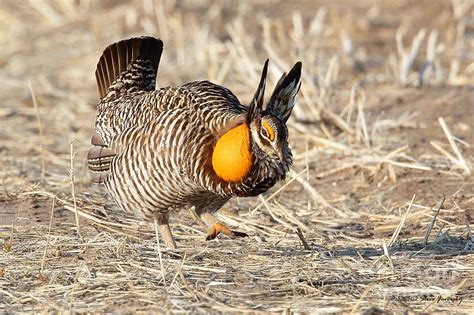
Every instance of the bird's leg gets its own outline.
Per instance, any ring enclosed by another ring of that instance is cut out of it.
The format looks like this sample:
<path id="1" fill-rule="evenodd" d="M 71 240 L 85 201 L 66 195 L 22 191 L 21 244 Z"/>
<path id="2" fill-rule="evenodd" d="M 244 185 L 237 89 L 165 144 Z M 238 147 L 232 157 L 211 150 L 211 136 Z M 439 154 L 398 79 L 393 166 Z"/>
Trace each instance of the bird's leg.
<path id="1" fill-rule="evenodd" d="M 177 249 L 177 246 L 172 235 L 169 225 L 168 220 L 168 216 L 167 214 L 157 213 L 156 216 L 155 223 L 156 225 L 157 223 L 159 232 L 165 243 L 167 247 L 171 248 L 172 249 Z"/>
<path id="2" fill-rule="evenodd" d="M 212 213 L 208 212 L 197 212 L 198 216 L 210 227 L 210 231 L 207 237 L 206 236 L 206 240 L 210 240 L 214 239 L 221 233 L 229 236 L 240 237 L 247 237 L 249 236 L 245 233 L 241 232 L 232 230 L 223 224 L 219 222 L 219 221 Z"/>

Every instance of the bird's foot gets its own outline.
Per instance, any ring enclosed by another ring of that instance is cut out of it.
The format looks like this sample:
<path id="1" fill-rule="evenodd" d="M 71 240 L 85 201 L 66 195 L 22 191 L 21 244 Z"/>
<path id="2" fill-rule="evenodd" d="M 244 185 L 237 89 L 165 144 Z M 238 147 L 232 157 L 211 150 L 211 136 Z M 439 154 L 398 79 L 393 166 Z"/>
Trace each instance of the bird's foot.
<path id="1" fill-rule="evenodd" d="M 248 234 L 241 232 L 232 230 L 223 224 L 219 223 L 215 223 L 211 228 L 210 232 L 206 238 L 207 241 L 214 239 L 221 233 L 232 237 L 248 237 Z"/>

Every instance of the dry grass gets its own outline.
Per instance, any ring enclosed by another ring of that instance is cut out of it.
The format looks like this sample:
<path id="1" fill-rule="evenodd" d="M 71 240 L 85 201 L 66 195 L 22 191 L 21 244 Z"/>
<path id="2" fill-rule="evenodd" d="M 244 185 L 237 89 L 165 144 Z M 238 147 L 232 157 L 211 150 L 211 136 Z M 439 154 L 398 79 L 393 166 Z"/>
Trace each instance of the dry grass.
<path id="1" fill-rule="evenodd" d="M 442 311 L 468 312 L 474 308 L 474 241 L 471 229 L 474 216 L 474 132 L 472 127 L 474 70 L 473 1 L 456 0 L 451 2 L 413 1 L 355 2 L 303 1 L 292 4 L 256 2 L 60 1 L 0 1 L 0 68 L 0 173 L 2 181 L 0 204 L 0 311 L 121 311 L 154 310 L 180 312 L 239 311 L 309 312 Z M 262 62 L 270 57 L 270 87 L 297 59 L 303 62 L 303 83 L 294 114 L 289 124 L 295 163 L 288 180 L 259 198 L 235 199 L 222 211 L 222 220 L 251 235 L 250 239 L 204 241 L 205 234 L 185 209 L 173 217 L 173 230 L 181 249 L 171 252 L 161 248 L 163 259 L 161 266 L 152 223 L 145 223 L 117 210 L 102 187 L 91 185 L 85 162 L 97 104 L 93 69 L 103 48 L 112 41 L 139 34 L 151 34 L 161 37 L 166 45 L 157 83 L 162 86 L 206 78 L 229 87 L 244 102 L 249 101 L 256 87 Z"/>

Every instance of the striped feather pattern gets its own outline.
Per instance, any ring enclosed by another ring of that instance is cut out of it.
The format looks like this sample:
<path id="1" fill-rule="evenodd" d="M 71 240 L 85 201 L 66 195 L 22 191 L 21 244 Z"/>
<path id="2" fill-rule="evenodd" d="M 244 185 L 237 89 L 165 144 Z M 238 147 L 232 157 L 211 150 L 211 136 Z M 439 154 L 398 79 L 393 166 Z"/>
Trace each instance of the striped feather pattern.
<path id="1" fill-rule="evenodd" d="M 163 48 L 163 44 L 161 40 L 151 37 L 141 37 L 120 41 L 109 46 L 105 49 L 97 65 L 96 74 L 97 85 L 99 90 L 99 95 L 102 99 L 112 90 L 118 91 L 119 87 L 117 84 L 112 88 L 113 83 L 122 75 L 121 83 L 128 83 L 129 87 L 134 86 L 146 88 L 147 87 L 152 91 L 155 87 L 155 80 L 157 71 Z"/>
<path id="2" fill-rule="evenodd" d="M 97 80 L 101 96 L 95 128 L 97 133 L 92 140 L 94 147 L 90 150 L 88 159 L 90 170 L 97 173 L 96 180 L 104 183 L 113 199 L 126 211 L 137 213 L 148 219 L 159 213 L 164 214 L 185 207 L 195 207 L 203 211 L 216 211 L 233 196 L 255 196 L 265 191 L 284 178 L 291 161 L 291 152 L 287 146 L 287 131 L 284 125 L 279 127 L 284 156 L 277 159 L 266 156 L 255 142 L 251 142 L 254 160 L 250 174 L 240 182 L 234 183 L 226 182 L 216 175 L 212 167 L 211 158 L 215 143 L 222 134 L 240 124 L 249 122 L 249 107 L 242 105 L 236 96 L 226 88 L 207 81 L 192 82 L 182 86 L 166 87 L 155 90 L 155 80 L 162 44 L 158 49 L 152 45 L 144 46 L 139 40 L 133 39 L 109 46 L 99 62 L 97 72 Z M 259 121 L 263 112 L 263 89 L 266 82 L 263 74 L 256 96 L 253 120 Z M 299 75 L 292 75 L 290 79 L 281 81 L 278 89 L 291 96 L 290 89 L 285 89 L 285 84 L 299 84 Z M 294 104 L 290 104 L 282 113 L 288 114 Z M 137 60 L 137 51 L 146 58 Z M 266 74 L 267 62 L 262 72 Z M 162 41 L 154 40 L 155 44 Z M 154 56 L 152 50 L 159 56 Z"/>
<path id="3" fill-rule="evenodd" d="M 283 74 L 276 86 L 274 91 L 271 96 L 267 111 L 282 119 L 285 124 L 288 119 L 295 104 L 296 96 L 299 90 L 301 83 L 300 79 L 301 77 L 302 62 L 297 62 L 287 75 Z"/>
<path id="4" fill-rule="evenodd" d="M 246 196 L 259 194 L 273 185 L 280 177 L 270 180 L 266 179 L 264 175 L 272 173 L 265 170 L 272 167 L 262 162 L 261 168 L 254 168 L 252 175 L 242 183 L 226 183 L 214 174 L 210 160 L 217 136 L 222 129 L 228 129 L 244 121 L 245 108 L 229 90 L 206 81 L 189 83 L 182 87 L 173 87 L 165 88 L 149 93 L 140 93 L 124 96 L 118 101 L 112 103 L 98 116 L 96 129 L 112 150 L 118 153 L 112 161 L 106 185 L 113 198 L 126 210 L 141 209 L 147 218 L 157 211 L 165 211 L 186 206 L 208 207 L 208 204 L 222 203 L 234 196 Z"/>

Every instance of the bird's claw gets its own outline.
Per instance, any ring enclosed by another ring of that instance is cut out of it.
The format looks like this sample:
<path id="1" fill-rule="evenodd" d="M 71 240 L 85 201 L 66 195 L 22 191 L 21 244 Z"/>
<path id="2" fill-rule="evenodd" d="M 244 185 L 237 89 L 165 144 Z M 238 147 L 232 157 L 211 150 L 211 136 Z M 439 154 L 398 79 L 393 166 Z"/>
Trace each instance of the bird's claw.
<path id="1" fill-rule="evenodd" d="M 206 241 L 212 240 L 216 238 L 220 233 L 233 237 L 248 237 L 248 234 L 247 234 L 243 232 L 235 231 L 230 229 L 226 226 L 220 223 L 215 223 L 211 228 L 210 232 L 206 238 Z"/>

